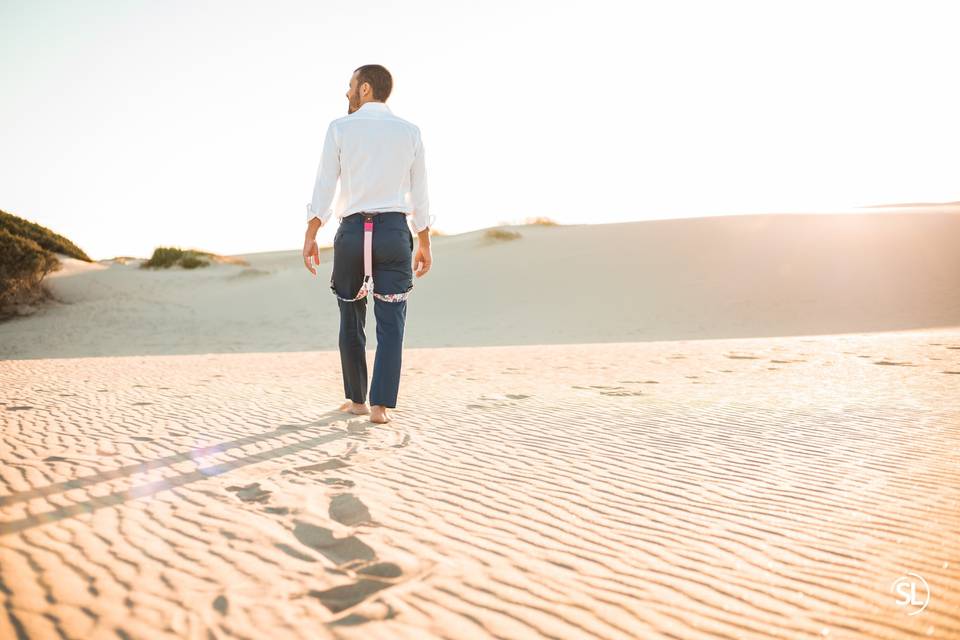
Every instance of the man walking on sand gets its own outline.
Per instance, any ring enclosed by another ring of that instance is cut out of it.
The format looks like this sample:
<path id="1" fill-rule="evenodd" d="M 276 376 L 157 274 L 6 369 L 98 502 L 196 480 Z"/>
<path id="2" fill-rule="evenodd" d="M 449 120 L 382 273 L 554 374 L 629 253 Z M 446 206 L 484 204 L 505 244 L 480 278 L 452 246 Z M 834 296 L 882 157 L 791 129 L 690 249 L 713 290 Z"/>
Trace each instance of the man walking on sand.
<path id="1" fill-rule="evenodd" d="M 334 238 L 334 260 L 330 286 L 337 299 L 340 312 L 339 346 L 346 402 L 339 409 L 360 415 L 369 413 L 371 422 L 388 423 L 387 408 L 396 408 L 399 386 L 407 299 L 413 288 L 414 268 L 419 279 L 431 268 L 430 228 L 436 217 L 430 216 L 423 147 L 419 127 L 394 115 L 385 102 L 392 91 L 392 75 L 381 65 L 363 65 L 353 72 L 347 94 L 349 115 L 333 120 L 328 126 L 311 202 L 307 205 L 308 222 L 303 253 L 306 268 L 315 276 L 320 257 L 315 234 L 335 213 L 341 222 Z M 366 407 L 367 379 L 365 322 L 368 293 L 374 298 L 377 344 L 370 393 L 371 408 Z M 414 259 L 413 235 L 406 220 L 410 217 L 419 240 Z M 340 182 L 339 196 L 331 208 L 338 178 Z"/>

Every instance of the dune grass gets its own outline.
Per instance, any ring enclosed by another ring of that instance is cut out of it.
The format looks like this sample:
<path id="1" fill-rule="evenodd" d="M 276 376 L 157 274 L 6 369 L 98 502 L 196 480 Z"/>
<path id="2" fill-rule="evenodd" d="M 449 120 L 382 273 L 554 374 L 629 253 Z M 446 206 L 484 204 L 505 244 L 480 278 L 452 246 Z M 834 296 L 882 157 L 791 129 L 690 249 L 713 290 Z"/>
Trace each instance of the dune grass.
<path id="1" fill-rule="evenodd" d="M 0 229 L 4 229 L 14 236 L 29 239 L 48 252 L 60 253 L 87 262 L 93 262 L 85 252 L 68 239 L 40 225 L 1 210 L 0 211 Z"/>
<path id="2" fill-rule="evenodd" d="M 62 267 L 55 253 L 60 253 L 89 263 L 93 260 L 71 241 L 47 228 L 4 211 L 0 211 L 0 319 L 20 314 L 29 309 L 29 305 L 51 297 L 41 284 L 43 278 L 49 273 Z"/>
<path id="3" fill-rule="evenodd" d="M 0 228 L 0 295 L 20 293 L 38 285 L 46 274 L 57 269 L 60 263 L 54 254 L 42 247 L 34 240 L 12 234 L 6 229 Z"/>
<path id="4" fill-rule="evenodd" d="M 139 268 L 170 268 L 176 266 L 186 269 L 192 269 L 210 266 L 213 262 L 245 266 L 249 266 L 248 262 L 240 258 L 224 256 L 210 252 L 193 249 L 184 249 L 177 247 L 159 247 L 154 250 L 152 257 L 141 263 Z"/>
<path id="5" fill-rule="evenodd" d="M 520 232 L 511 231 L 498 228 L 490 228 L 485 231 L 484 237 L 492 240 L 499 241 L 519 239 L 521 236 Z"/>
<path id="6" fill-rule="evenodd" d="M 150 259 L 141 263 L 140 268 L 170 268 L 174 266 L 179 266 L 185 269 L 191 269 L 210 266 L 211 260 L 216 255 L 208 252 L 193 250 L 186 250 L 175 247 L 157 247 Z"/>

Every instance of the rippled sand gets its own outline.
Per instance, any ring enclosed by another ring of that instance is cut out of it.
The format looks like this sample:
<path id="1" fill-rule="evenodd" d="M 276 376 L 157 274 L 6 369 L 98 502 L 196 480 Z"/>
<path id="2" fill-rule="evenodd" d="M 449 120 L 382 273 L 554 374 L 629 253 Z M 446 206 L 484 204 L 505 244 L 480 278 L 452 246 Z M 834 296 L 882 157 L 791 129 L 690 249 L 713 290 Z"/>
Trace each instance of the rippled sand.
<path id="1" fill-rule="evenodd" d="M 343 399 L 336 351 L 0 361 L 0 417 L 3 426 L 0 510 L 0 638 L 287 638 L 960 638 L 960 328 L 952 330 L 845 336 L 406 350 L 398 409 L 385 427 L 334 410 Z M 897 604 L 890 585 L 907 572 L 919 573 L 931 587 L 928 608 L 913 617 Z"/>

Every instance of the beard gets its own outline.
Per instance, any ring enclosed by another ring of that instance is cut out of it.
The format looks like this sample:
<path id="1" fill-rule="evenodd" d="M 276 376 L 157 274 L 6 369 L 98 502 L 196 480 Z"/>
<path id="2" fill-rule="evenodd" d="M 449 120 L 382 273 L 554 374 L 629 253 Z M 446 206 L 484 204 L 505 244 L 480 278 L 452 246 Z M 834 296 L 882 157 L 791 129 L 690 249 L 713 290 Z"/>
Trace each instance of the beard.
<path id="1" fill-rule="evenodd" d="M 348 115 L 356 111 L 359 107 L 359 100 L 356 98 L 350 98 L 348 105 L 348 112 L 347 110 Z"/>

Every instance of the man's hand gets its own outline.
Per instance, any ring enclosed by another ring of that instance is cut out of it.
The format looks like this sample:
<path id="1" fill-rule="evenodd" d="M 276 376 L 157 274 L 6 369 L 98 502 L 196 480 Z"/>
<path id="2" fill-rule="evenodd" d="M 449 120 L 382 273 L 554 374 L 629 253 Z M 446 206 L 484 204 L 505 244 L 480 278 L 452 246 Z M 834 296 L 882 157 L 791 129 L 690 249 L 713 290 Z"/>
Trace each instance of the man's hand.
<path id="1" fill-rule="evenodd" d="M 418 246 L 417 252 L 414 261 L 414 267 L 416 278 L 422 277 L 430 270 L 432 263 L 431 247 L 421 242 Z"/>
<path id="2" fill-rule="evenodd" d="M 305 266 L 313 275 L 318 275 L 315 266 L 319 265 L 320 261 L 319 256 L 319 250 L 315 238 L 306 237 L 304 246 L 303 255 Z"/>

